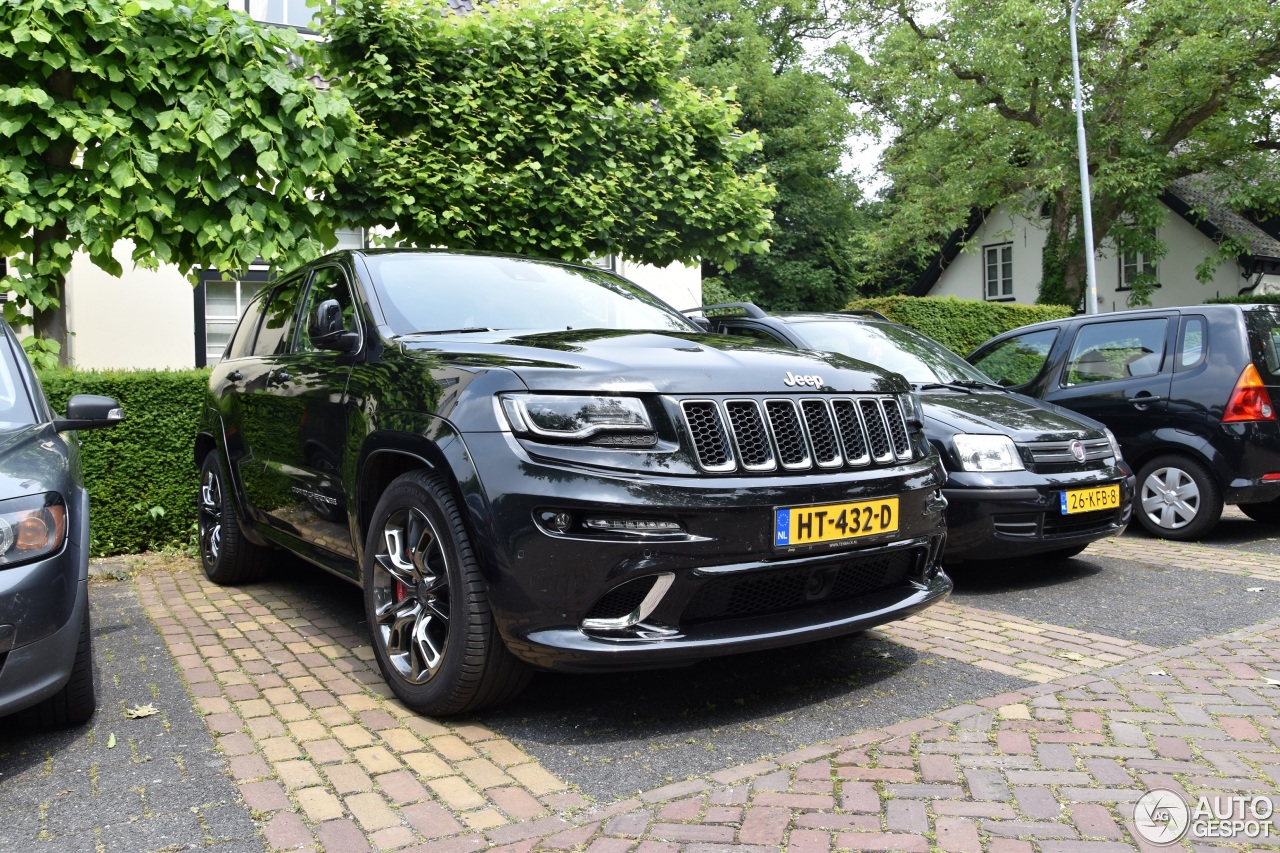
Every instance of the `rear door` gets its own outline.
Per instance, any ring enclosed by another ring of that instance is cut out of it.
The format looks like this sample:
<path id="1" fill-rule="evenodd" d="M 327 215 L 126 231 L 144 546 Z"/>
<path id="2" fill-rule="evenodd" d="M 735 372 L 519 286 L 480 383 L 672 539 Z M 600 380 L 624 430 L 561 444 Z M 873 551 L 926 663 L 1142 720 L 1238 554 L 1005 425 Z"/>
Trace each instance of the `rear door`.
<path id="1" fill-rule="evenodd" d="M 1168 403 L 1175 360 L 1173 353 L 1179 329 L 1178 313 L 1169 313 L 1108 320 L 1104 316 L 1077 325 L 1069 342 L 1065 362 L 1048 378 L 1042 398 L 1101 421 L 1115 433 L 1126 456 L 1136 456 L 1149 441 L 1152 433 L 1164 425 L 1163 417 Z"/>

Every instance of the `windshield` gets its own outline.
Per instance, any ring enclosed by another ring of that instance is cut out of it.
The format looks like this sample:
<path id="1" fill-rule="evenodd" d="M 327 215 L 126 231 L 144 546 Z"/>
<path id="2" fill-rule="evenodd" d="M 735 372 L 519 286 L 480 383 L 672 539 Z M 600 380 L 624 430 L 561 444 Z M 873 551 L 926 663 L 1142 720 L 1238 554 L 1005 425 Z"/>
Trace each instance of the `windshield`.
<path id="1" fill-rule="evenodd" d="M 16 360 L 26 356 L 15 350 L 10 338 L 7 334 L 0 338 L 0 431 L 9 431 L 36 423 L 36 417 Z"/>
<path id="2" fill-rule="evenodd" d="M 635 285 L 602 270 L 562 266 L 552 263 L 521 258 L 418 253 L 368 254 L 365 258 L 392 329 L 398 334 L 492 330 L 557 331 L 576 329 L 669 330 L 685 332 L 699 331 L 690 321 Z"/>
<path id="3" fill-rule="evenodd" d="M 976 381 L 985 383 L 991 380 L 941 344 L 909 328 L 895 325 L 837 320 L 818 320 L 792 323 L 810 348 L 837 352 L 884 368 L 902 375 L 910 382 L 918 384 Z"/>

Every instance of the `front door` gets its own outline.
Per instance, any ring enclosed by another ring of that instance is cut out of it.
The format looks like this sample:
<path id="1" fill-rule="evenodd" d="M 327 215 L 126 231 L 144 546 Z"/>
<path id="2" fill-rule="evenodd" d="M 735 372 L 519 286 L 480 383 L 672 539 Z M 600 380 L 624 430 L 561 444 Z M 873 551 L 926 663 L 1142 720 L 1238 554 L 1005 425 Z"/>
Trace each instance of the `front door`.
<path id="1" fill-rule="evenodd" d="M 1070 345 L 1067 360 L 1053 387 L 1051 382 L 1042 398 L 1103 422 L 1115 433 L 1126 456 L 1136 456 L 1162 423 L 1161 416 L 1168 406 L 1174 358 L 1169 357 L 1177 331 L 1177 314 L 1116 320 L 1100 320 L 1079 324 Z"/>

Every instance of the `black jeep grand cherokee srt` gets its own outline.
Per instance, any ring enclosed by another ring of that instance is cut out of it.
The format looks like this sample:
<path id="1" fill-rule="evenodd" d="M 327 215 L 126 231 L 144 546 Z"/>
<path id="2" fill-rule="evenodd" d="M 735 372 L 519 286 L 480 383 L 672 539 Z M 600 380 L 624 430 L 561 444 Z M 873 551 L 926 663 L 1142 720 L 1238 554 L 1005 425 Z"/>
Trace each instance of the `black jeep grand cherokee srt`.
<path id="1" fill-rule="evenodd" d="M 336 252 L 280 278 L 251 302 L 212 377 L 195 457 L 201 469 L 199 536 L 204 569 L 215 583 L 240 583 L 259 577 L 276 545 L 361 585 L 377 662 L 397 697 L 421 713 L 456 713 L 507 700 L 525 686 L 530 666 L 571 671 L 656 667 L 845 634 L 903 617 L 945 598 L 952 584 L 937 564 L 944 537 L 943 473 L 923 436 L 916 402 L 902 378 L 846 357 L 797 352 L 709 334 L 635 285 L 602 270 L 514 257 L 436 252 Z"/>

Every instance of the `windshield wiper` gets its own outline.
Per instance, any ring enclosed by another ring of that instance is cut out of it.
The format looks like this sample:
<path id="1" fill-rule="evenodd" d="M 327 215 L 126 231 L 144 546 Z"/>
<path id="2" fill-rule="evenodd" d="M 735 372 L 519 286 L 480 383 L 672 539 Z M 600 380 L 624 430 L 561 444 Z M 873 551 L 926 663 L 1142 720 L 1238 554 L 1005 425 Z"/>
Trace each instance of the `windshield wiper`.
<path id="1" fill-rule="evenodd" d="M 421 331 L 410 333 L 412 335 L 433 335 L 463 333 L 473 333 L 499 331 L 501 330 L 487 327 L 476 327 L 464 327 L 458 328 Z"/>
<path id="2" fill-rule="evenodd" d="M 998 384 L 978 380 L 964 379 L 954 381 L 950 384 L 967 388 L 978 389 L 978 388 L 1002 391 L 1008 391 L 1005 387 Z"/>
<path id="3" fill-rule="evenodd" d="M 913 383 L 913 387 L 917 390 L 934 390 L 943 389 L 957 391 L 970 394 L 974 392 L 973 388 L 968 386 L 956 383 L 945 383 L 933 382 L 931 383 Z"/>

